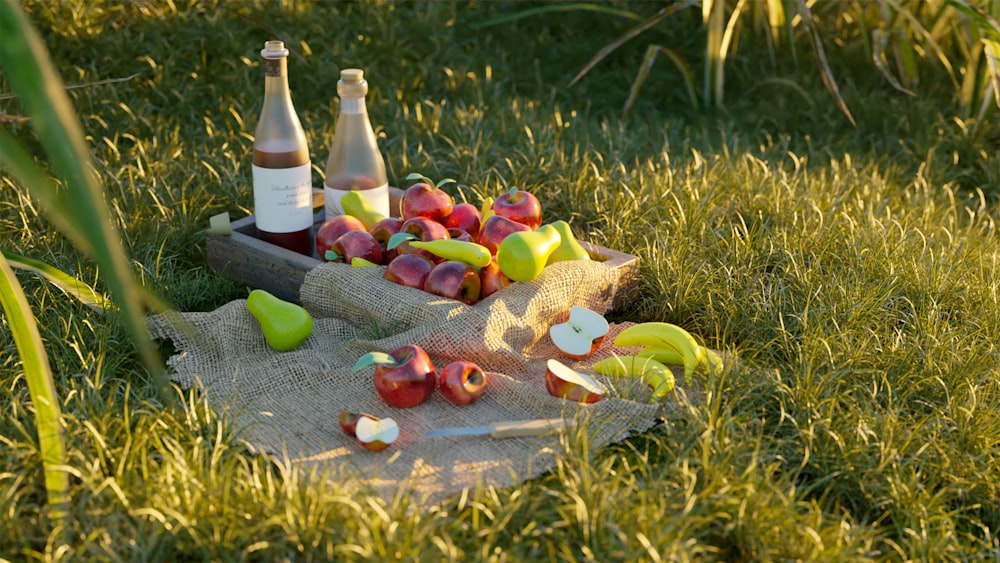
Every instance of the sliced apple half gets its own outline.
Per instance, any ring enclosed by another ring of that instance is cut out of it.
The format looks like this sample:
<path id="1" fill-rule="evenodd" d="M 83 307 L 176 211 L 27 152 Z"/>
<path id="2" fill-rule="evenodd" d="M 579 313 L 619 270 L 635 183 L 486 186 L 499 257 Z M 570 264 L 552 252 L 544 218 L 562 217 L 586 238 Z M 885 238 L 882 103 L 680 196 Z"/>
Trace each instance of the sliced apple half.
<path id="1" fill-rule="evenodd" d="M 557 348 L 568 357 L 579 360 L 590 356 L 600 347 L 609 331 L 609 323 L 602 315 L 584 307 L 573 306 L 570 310 L 567 321 L 551 326 L 549 332 L 550 337 Z"/>
<path id="2" fill-rule="evenodd" d="M 358 421 L 363 418 L 368 418 L 377 419 L 373 416 L 365 413 L 356 413 L 345 410 L 342 409 L 339 413 L 338 420 L 340 426 L 347 436 L 356 437 L 356 426 Z"/>
<path id="3" fill-rule="evenodd" d="M 601 400 L 607 392 L 607 388 L 588 375 L 577 371 L 554 359 L 548 359 L 545 380 L 547 390 L 551 395 L 580 403 L 593 403 Z"/>
<path id="4" fill-rule="evenodd" d="M 399 427 L 395 420 L 391 418 L 385 418 L 379 419 L 362 415 L 357 421 L 355 427 L 355 436 L 359 443 L 365 448 L 372 451 L 380 451 L 385 449 L 399 438 Z"/>

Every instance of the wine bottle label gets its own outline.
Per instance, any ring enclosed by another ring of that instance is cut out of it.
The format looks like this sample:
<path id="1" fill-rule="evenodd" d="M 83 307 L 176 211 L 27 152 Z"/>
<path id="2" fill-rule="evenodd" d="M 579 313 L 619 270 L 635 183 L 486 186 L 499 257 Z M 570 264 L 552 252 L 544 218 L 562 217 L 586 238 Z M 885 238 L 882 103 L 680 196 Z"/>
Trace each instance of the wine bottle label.
<path id="1" fill-rule="evenodd" d="M 376 210 L 386 217 L 390 217 L 389 194 L 388 183 L 381 186 L 357 191 L 375 210 Z M 343 195 L 352 190 L 344 190 L 332 188 L 328 186 L 324 186 L 324 203 L 325 217 L 328 219 L 334 216 L 344 214 L 340 201 Z"/>
<path id="2" fill-rule="evenodd" d="M 262 231 L 278 233 L 294 232 L 311 227 L 313 222 L 311 166 L 307 163 L 296 167 L 279 169 L 264 168 L 256 165 L 252 166 L 254 202 L 254 210 L 257 228 Z"/>
<path id="3" fill-rule="evenodd" d="M 340 105 L 340 113 L 343 114 L 356 115 L 365 113 L 365 102 L 364 98 L 341 98 Z"/>

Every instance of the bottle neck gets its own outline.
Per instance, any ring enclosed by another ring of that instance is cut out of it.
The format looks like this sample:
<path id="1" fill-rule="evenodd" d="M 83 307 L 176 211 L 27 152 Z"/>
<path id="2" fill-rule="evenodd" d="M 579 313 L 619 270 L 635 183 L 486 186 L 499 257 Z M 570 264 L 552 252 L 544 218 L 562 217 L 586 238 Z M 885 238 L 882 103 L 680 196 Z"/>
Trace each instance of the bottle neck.
<path id="1" fill-rule="evenodd" d="M 290 101 L 290 93 L 288 85 L 287 70 L 287 59 L 284 57 L 273 59 L 265 59 L 264 63 L 265 85 L 265 105 L 271 101 L 277 101 L 287 99 Z"/>
<path id="2" fill-rule="evenodd" d="M 364 96 L 347 96 L 345 97 L 341 97 L 340 104 L 340 113 L 343 115 L 354 115 L 367 114 L 366 105 Z"/>

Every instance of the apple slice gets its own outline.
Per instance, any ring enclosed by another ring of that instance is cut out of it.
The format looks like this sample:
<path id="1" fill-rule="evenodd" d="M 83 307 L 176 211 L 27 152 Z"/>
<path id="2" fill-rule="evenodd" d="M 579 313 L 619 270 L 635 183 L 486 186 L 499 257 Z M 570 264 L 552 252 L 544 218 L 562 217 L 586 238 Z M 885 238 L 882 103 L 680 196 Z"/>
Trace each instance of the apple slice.
<path id="1" fill-rule="evenodd" d="M 391 418 L 385 418 L 379 419 L 367 416 L 362 416 L 357 421 L 355 425 L 355 436 L 359 443 L 365 448 L 372 451 L 380 451 L 385 449 L 394 442 L 399 436 L 399 427 L 395 420 Z"/>
<path id="2" fill-rule="evenodd" d="M 340 426 L 347 436 L 356 437 L 356 428 L 357 422 L 363 418 L 368 418 L 377 419 L 377 418 L 366 413 L 354 413 L 343 409 L 339 412 L 338 421 Z"/>
<path id="3" fill-rule="evenodd" d="M 587 374 L 579 372 L 554 359 L 548 359 L 545 379 L 546 388 L 551 395 L 580 403 L 593 403 L 601 400 L 608 391 L 605 387 Z"/>
<path id="4" fill-rule="evenodd" d="M 603 342 L 610 329 L 609 324 L 602 315 L 586 308 L 578 306 L 572 306 L 566 321 L 552 326 L 549 331 L 550 337 L 557 348 L 568 357 L 579 360 L 590 356 L 598 349 Z"/>

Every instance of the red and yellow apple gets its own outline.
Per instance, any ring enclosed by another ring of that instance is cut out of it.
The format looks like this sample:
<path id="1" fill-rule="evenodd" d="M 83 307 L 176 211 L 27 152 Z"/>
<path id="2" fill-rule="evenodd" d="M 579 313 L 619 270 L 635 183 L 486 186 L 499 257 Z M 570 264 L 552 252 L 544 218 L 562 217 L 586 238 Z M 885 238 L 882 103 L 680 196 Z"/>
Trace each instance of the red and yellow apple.
<path id="1" fill-rule="evenodd" d="M 456 360 L 445 365 L 439 372 L 439 388 L 444 398 L 455 405 L 462 406 L 471 404 L 478 400 L 485 392 L 487 385 L 486 373 L 475 363 L 463 360 Z"/>
<path id="2" fill-rule="evenodd" d="M 580 403 L 593 403 L 602 399 L 607 392 L 605 387 L 587 374 L 577 371 L 554 359 L 548 359 L 546 366 L 545 384 L 547 390 L 551 395 Z"/>

